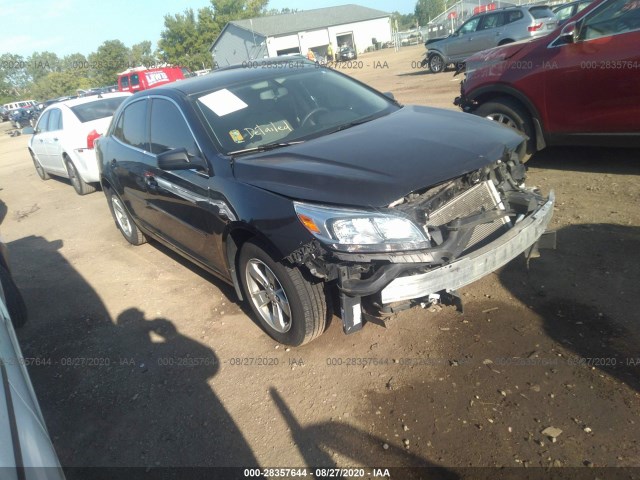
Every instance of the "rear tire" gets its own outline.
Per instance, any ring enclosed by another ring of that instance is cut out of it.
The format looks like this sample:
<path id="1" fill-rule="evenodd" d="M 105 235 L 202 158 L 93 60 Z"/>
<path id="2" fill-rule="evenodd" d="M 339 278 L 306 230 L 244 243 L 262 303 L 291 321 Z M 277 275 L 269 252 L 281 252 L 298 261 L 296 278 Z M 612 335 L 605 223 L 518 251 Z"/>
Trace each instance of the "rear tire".
<path id="1" fill-rule="evenodd" d="M 428 61 L 429 67 L 432 73 L 440 73 L 445 70 L 446 64 L 442 56 L 438 54 L 434 54 L 430 56 Z"/>
<path id="2" fill-rule="evenodd" d="M 20 328 L 27 322 L 27 309 L 23 298 L 20 292 L 8 271 L 0 264 L 0 280 L 6 301 L 7 310 L 11 318 L 14 328 Z"/>
<path id="3" fill-rule="evenodd" d="M 118 195 L 110 190 L 106 191 L 109 206 L 117 227 L 128 242 L 133 245 L 137 246 L 146 243 L 147 240 L 145 236 L 137 227 L 123 202 Z"/>
<path id="4" fill-rule="evenodd" d="M 324 282 L 309 280 L 298 267 L 275 261 L 262 244 L 252 241 L 243 244 L 239 259 L 239 270 L 241 284 L 248 303 L 263 329 L 273 338 L 280 343 L 292 346 L 298 346 L 308 343 L 322 334 L 325 329 L 330 310 L 327 297 L 324 291 Z"/>
<path id="5" fill-rule="evenodd" d="M 535 134 L 532 117 L 526 109 L 518 101 L 505 97 L 499 97 L 489 102 L 481 104 L 473 113 L 477 115 L 490 119 L 527 135 L 526 148 L 523 156 L 522 161 L 528 160 L 536 151 Z"/>
<path id="6" fill-rule="evenodd" d="M 75 190 L 78 195 L 85 195 L 97 191 L 95 186 L 84 181 L 79 174 L 76 167 L 70 159 L 66 157 L 65 162 L 69 178 Z"/>

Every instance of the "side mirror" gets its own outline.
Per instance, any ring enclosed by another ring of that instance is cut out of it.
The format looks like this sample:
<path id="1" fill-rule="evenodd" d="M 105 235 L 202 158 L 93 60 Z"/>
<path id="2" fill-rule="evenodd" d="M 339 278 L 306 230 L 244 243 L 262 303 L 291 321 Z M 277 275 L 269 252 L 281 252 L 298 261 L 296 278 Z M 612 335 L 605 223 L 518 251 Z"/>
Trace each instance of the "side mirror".
<path id="1" fill-rule="evenodd" d="M 565 24 L 561 31 L 560 36 L 561 39 L 568 43 L 574 43 L 577 37 L 578 30 L 577 26 L 577 22 L 570 22 Z"/>
<path id="2" fill-rule="evenodd" d="M 191 169 L 202 170 L 208 170 L 208 166 L 206 162 L 203 158 L 197 156 L 189 155 L 185 148 L 177 148 L 157 155 L 157 159 L 158 167 L 163 170 L 187 170 Z"/>
<path id="3" fill-rule="evenodd" d="M 395 97 L 393 93 L 389 91 L 387 92 L 382 93 L 388 98 L 395 101 Z"/>
<path id="4" fill-rule="evenodd" d="M 35 134 L 35 130 L 33 127 L 29 126 L 22 128 L 21 133 L 24 135 Z"/>

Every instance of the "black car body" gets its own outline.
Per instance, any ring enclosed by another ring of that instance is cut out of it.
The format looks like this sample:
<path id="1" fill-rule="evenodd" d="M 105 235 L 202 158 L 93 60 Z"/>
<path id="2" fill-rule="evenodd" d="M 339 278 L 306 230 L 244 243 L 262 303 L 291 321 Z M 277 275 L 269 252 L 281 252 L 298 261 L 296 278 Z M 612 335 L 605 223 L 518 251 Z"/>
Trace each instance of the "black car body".
<path id="1" fill-rule="evenodd" d="M 355 49 L 349 46 L 344 46 L 339 48 L 336 54 L 336 61 L 348 61 L 357 59 L 357 53 Z"/>
<path id="2" fill-rule="evenodd" d="M 116 112 L 107 135 L 96 142 L 102 184 L 117 225 L 130 243 L 141 244 L 149 234 L 234 286 L 240 299 L 246 298 L 267 333 L 284 344 L 303 345 L 320 334 L 332 312 L 332 290 L 338 288 L 342 321 L 347 334 L 360 329 L 365 321 L 381 322 L 395 312 L 424 302 L 456 302 L 455 289 L 476 280 L 533 247 L 544 232 L 552 213 L 553 198 L 524 187 L 525 169 L 518 159 L 524 138 L 512 130 L 480 118 L 449 111 L 416 106 L 402 106 L 382 94 L 338 72 L 303 61 L 285 61 L 270 69 L 229 68 L 131 96 Z"/>

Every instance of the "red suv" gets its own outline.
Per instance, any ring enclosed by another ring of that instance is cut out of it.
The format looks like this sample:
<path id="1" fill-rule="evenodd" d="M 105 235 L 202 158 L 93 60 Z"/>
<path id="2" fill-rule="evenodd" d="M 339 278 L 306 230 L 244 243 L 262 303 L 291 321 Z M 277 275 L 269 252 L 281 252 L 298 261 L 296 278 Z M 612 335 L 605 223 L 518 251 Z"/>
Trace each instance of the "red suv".
<path id="1" fill-rule="evenodd" d="M 547 36 L 526 42 L 519 42 L 481 52 L 467 59 L 465 66 L 466 77 L 461 86 L 461 95 L 453 102 L 465 111 L 489 118 L 521 131 L 528 136 L 527 151 L 529 155 L 550 145 L 588 145 L 640 147 L 640 0 L 600 0 L 585 9 L 560 28 Z"/>

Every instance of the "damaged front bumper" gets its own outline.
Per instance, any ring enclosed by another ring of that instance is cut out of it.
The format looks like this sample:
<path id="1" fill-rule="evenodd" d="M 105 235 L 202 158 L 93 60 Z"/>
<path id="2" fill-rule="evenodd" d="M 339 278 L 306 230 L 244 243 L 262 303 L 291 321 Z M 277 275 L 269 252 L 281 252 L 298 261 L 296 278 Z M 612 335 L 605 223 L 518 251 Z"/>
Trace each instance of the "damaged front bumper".
<path id="1" fill-rule="evenodd" d="M 443 265 L 429 268 L 434 256 L 429 252 L 414 252 L 404 255 L 403 261 L 394 260 L 381 264 L 374 274 L 367 278 L 359 278 L 354 273 L 357 263 L 345 264 L 339 268 L 338 284 L 340 295 L 342 319 L 345 333 L 351 333 L 361 329 L 365 320 L 383 324 L 385 316 L 420 303 L 429 303 L 439 297 L 443 302 L 456 305 L 461 309 L 461 304 L 455 293 L 457 289 L 474 282 L 496 270 L 523 253 L 528 256 L 537 251 L 536 246 L 543 236 L 552 217 L 555 197 L 553 190 L 541 204 L 526 216 L 518 220 L 504 233 L 489 243 L 458 257 Z M 362 258 L 354 255 L 353 260 L 362 262 Z M 555 245 L 554 232 L 546 232 L 552 234 Z"/>
<path id="2" fill-rule="evenodd" d="M 481 248 L 448 264 L 421 274 L 398 277 L 388 284 L 381 292 L 381 302 L 384 304 L 428 296 L 443 290 L 454 290 L 474 282 L 501 267 L 533 246 L 545 231 L 553 213 L 554 195 L 552 191 L 546 203 L 527 218 L 521 221 L 496 240 Z"/>

